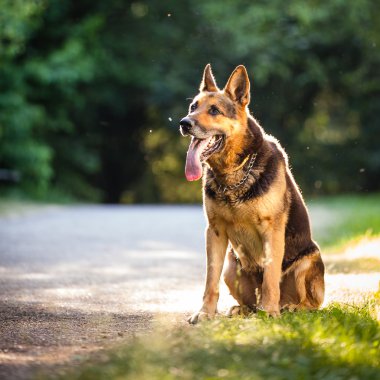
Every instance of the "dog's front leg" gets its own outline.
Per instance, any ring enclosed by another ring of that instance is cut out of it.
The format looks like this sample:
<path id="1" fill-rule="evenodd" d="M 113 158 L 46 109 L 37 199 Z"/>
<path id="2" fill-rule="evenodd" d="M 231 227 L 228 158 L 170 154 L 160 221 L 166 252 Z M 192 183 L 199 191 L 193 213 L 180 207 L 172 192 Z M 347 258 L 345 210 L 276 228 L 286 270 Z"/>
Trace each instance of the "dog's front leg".
<path id="1" fill-rule="evenodd" d="M 215 231 L 210 225 L 206 230 L 206 240 L 207 262 L 206 282 L 204 295 L 203 298 L 203 305 L 199 312 L 194 313 L 188 320 L 192 325 L 204 319 L 209 319 L 214 317 L 217 310 L 217 304 L 219 296 L 219 284 L 227 248 L 228 242 L 226 234 L 219 231 Z"/>
<path id="2" fill-rule="evenodd" d="M 281 231 L 272 230 L 266 232 L 263 237 L 264 249 L 264 270 L 262 290 L 262 299 L 259 308 L 265 311 L 271 316 L 276 317 L 280 315 L 280 310 L 279 306 L 280 300 L 280 287 L 282 264 L 284 253 L 284 235 Z"/>

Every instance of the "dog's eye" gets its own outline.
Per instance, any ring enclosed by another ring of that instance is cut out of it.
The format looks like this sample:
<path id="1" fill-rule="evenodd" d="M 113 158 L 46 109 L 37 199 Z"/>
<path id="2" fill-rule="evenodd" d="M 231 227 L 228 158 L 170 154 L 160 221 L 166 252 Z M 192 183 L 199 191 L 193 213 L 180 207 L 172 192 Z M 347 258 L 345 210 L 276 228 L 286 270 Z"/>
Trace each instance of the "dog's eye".
<path id="1" fill-rule="evenodd" d="M 215 116 L 221 114 L 221 111 L 215 106 L 211 106 L 208 112 L 210 113 L 208 114 Z"/>
<path id="2" fill-rule="evenodd" d="M 198 106 L 198 102 L 193 103 L 190 107 L 190 111 L 193 112 L 195 111 Z"/>

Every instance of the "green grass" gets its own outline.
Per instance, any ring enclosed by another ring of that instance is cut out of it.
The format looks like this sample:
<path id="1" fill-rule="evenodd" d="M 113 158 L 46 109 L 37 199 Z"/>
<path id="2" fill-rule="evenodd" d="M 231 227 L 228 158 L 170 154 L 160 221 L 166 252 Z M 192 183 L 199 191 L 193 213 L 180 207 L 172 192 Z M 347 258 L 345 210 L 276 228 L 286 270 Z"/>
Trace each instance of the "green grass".
<path id="1" fill-rule="evenodd" d="M 163 329 L 155 334 L 136 339 L 125 346 L 111 352 L 97 364 L 89 363 L 81 368 L 66 374 L 63 379 L 97 380 L 104 379 L 164 380 L 179 379 L 295 379 L 380 379 L 380 326 L 375 317 L 377 299 L 373 298 L 360 307 L 345 305 L 332 305 L 322 311 L 312 312 L 284 313 L 280 319 L 274 319 L 261 315 L 255 315 L 249 318 L 222 318 L 200 324 L 194 327 L 187 326 L 171 330 Z"/>
<path id="2" fill-rule="evenodd" d="M 329 252 L 337 252 L 365 237 L 375 237 L 380 236 L 380 194 L 358 195 L 329 197 L 313 199 L 307 202 L 311 209 L 316 208 L 324 208 L 330 215 L 333 223 L 319 229 L 314 229 L 314 235 L 321 247 L 324 253 Z"/>

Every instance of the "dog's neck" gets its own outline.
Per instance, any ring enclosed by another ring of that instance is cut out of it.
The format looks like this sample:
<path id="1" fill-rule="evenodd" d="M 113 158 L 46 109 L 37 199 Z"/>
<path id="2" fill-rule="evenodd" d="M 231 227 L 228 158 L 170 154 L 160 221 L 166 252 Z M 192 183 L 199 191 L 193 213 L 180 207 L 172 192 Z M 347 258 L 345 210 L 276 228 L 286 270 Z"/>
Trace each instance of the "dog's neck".
<path id="1" fill-rule="evenodd" d="M 234 137 L 226 140 L 226 146 L 220 154 L 210 157 L 208 164 L 219 182 L 229 185 L 240 180 L 244 175 L 251 161 L 252 155 L 258 154 L 263 143 L 263 133 L 262 129 L 253 117 L 247 115 L 245 122 L 245 127 L 240 135 Z"/>

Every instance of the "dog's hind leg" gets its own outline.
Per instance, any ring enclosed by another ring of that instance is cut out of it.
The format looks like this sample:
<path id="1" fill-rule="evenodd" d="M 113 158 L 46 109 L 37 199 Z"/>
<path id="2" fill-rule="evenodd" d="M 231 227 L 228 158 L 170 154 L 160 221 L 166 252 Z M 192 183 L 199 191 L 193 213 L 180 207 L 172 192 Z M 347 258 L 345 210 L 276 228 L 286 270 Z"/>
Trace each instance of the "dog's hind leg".
<path id="1" fill-rule="evenodd" d="M 227 267 L 224 273 L 224 280 L 231 294 L 238 302 L 239 306 L 235 306 L 229 309 L 227 313 L 228 316 L 239 315 L 247 315 L 252 312 L 256 311 L 257 304 L 260 300 L 262 283 L 262 274 L 254 272 L 247 272 L 242 269 L 240 261 L 236 257 L 232 249 L 228 254 L 228 262 Z"/>
<path id="2" fill-rule="evenodd" d="M 281 304 L 283 308 L 291 310 L 315 310 L 319 308 L 323 302 L 324 298 L 325 285 L 324 284 L 324 266 L 319 251 L 316 252 L 303 258 L 295 263 L 294 266 L 284 279 L 281 288 Z M 290 292 L 291 287 L 295 290 L 295 294 L 291 295 Z M 291 298 L 293 302 L 288 302 Z M 292 282 L 293 286 L 289 286 Z"/>
<path id="3" fill-rule="evenodd" d="M 308 302 L 312 307 L 314 309 L 318 309 L 322 304 L 324 300 L 325 288 L 324 276 L 325 268 L 321 257 L 320 252 L 316 252 L 313 258 L 312 263 L 305 277 L 305 285 L 307 298 Z"/>

